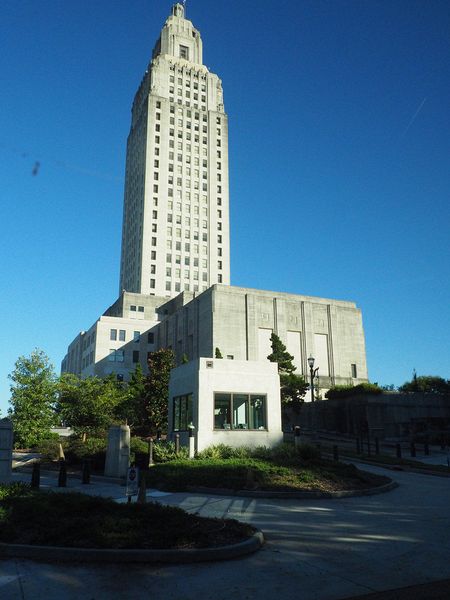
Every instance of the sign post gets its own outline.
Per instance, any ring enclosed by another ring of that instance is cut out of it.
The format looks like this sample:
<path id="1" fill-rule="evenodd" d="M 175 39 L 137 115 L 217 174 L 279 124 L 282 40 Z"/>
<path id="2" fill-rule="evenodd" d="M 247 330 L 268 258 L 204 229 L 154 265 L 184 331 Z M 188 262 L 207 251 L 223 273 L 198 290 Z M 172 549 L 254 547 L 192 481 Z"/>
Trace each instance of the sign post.
<path id="1" fill-rule="evenodd" d="M 128 503 L 131 503 L 132 496 L 137 496 L 139 487 L 138 488 L 139 480 L 139 471 L 138 467 L 132 466 L 128 468 L 127 474 L 126 491 L 126 495 L 128 499 Z"/>

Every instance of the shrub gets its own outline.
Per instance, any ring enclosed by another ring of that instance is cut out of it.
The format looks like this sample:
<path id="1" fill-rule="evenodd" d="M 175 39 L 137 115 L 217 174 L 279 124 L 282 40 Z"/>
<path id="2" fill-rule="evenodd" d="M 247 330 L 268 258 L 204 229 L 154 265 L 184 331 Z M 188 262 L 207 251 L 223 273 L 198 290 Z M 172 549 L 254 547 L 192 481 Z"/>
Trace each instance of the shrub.
<path id="1" fill-rule="evenodd" d="M 67 442 L 61 440 L 58 434 L 51 434 L 51 438 L 41 441 L 37 447 L 37 451 L 41 454 L 43 458 L 53 461 L 59 459 L 59 450 L 60 442 L 63 446 L 63 449 L 67 444 Z"/>
<path id="2" fill-rule="evenodd" d="M 71 436 L 71 437 L 65 450 L 66 461 L 71 464 L 78 464 L 87 459 L 91 460 L 92 467 L 97 470 L 101 470 L 104 469 L 106 456 L 107 440 L 106 438 L 96 438 L 92 437 L 83 442 L 78 438 Z"/>
<path id="3" fill-rule="evenodd" d="M 356 395 L 364 394 L 368 394 L 377 395 L 383 393 L 383 390 L 376 384 L 366 383 L 362 383 L 355 386 L 349 385 L 341 385 L 335 386 L 329 389 L 325 394 L 326 398 L 331 399 L 336 399 L 345 398 Z"/>
<path id="4" fill-rule="evenodd" d="M 309 443 L 301 443 L 297 448 L 297 454 L 302 460 L 309 461 L 314 461 L 320 459 L 320 450 L 315 446 Z"/>
<path id="5" fill-rule="evenodd" d="M 175 446 L 174 442 L 166 441 L 159 441 L 153 444 L 153 458 L 154 462 L 163 463 L 177 459 L 188 458 L 188 449 L 185 447 L 180 447 L 180 451 L 178 456 L 175 451 Z"/>

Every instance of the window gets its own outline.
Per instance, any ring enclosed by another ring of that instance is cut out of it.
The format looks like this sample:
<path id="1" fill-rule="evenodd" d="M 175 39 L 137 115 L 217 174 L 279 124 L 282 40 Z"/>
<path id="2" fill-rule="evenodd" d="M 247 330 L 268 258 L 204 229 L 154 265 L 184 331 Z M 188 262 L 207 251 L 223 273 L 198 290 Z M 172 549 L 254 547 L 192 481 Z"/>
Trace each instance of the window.
<path id="1" fill-rule="evenodd" d="M 109 352 L 108 361 L 113 362 L 115 362 L 115 351 L 114 349 L 110 349 Z"/>
<path id="2" fill-rule="evenodd" d="M 140 332 L 138 331 L 134 331 L 133 334 L 133 341 L 136 343 L 140 342 Z"/>
<path id="3" fill-rule="evenodd" d="M 117 340 L 117 329 L 111 329 L 110 332 L 110 340 L 115 341 Z"/>
<path id="4" fill-rule="evenodd" d="M 134 350 L 133 353 L 133 363 L 138 363 L 139 361 L 139 351 Z"/>
<path id="5" fill-rule="evenodd" d="M 144 310 L 144 306 L 138 306 L 138 312 L 142 312 L 143 314 Z"/>
<path id="6" fill-rule="evenodd" d="M 123 362 L 124 360 L 124 351 L 122 350 L 118 350 L 110 349 L 109 352 L 108 361 L 113 362 Z"/>
<path id="7" fill-rule="evenodd" d="M 189 426 L 193 419 L 192 402 L 192 394 L 182 395 L 184 396 L 173 397 L 173 431 L 187 431 Z"/>
<path id="8" fill-rule="evenodd" d="M 189 49 L 187 46 L 181 45 L 179 47 L 179 54 L 180 58 L 187 60 L 189 60 Z"/>
<path id="9" fill-rule="evenodd" d="M 357 378 L 357 368 L 356 364 L 351 364 L 351 377 L 353 378 Z"/>
<path id="10" fill-rule="evenodd" d="M 135 312 L 137 310 L 135 305 L 131 305 L 130 308 L 130 310 Z"/>
<path id="11" fill-rule="evenodd" d="M 150 279 L 150 287 L 151 289 L 155 289 L 155 279 Z"/>
<path id="12" fill-rule="evenodd" d="M 126 339 L 126 331 L 124 330 L 119 330 L 119 340 L 121 341 L 125 341 Z"/>
<path id="13" fill-rule="evenodd" d="M 266 395 L 230 393 L 215 393 L 214 398 L 214 429 L 230 429 L 237 430 L 241 429 L 260 430 L 266 429 Z"/>
<path id="14" fill-rule="evenodd" d="M 147 336 L 147 341 L 149 344 L 153 344 L 154 342 L 154 334 L 153 332 L 149 332 Z"/>
<path id="15" fill-rule="evenodd" d="M 229 360 L 234 360 L 234 355 L 227 355 L 226 359 L 227 358 Z"/>

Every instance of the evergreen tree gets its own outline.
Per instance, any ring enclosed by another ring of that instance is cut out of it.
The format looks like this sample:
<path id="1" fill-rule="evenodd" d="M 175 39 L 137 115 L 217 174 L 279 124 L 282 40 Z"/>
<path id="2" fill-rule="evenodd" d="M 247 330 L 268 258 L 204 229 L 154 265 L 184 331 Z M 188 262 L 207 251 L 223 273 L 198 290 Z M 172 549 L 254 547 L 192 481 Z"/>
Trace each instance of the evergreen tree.
<path id="1" fill-rule="evenodd" d="M 124 388 L 124 393 L 123 398 L 117 407 L 115 413 L 118 419 L 125 422 L 126 421 L 133 433 L 145 433 L 147 424 L 146 397 L 146 390 L 145 386 L 146 378 L 141 367 L 140 363 L 137 363 L 135 369 L 131 374 L 129 383 Z"/>
<path id="2" fill-rule="evenodd" d="M 277 334 L 271 333 L 271 342 L 272 352 L 267 358 L 272 362 L 278 363 L 278 370 L 280 377 L 280 391 L 282 404 L 291 406 L 294 410 L 298 412 L 308 389 L 308 384 L 302 376 L 294 373 L 296 368 L 293 363 L 294 357 L 288 353 L 286 347 Z"/>
<path id="3" fill-rule="evenodd" d="M 269 361 L 278 363 L 278 373 L 293 373 L 296 369 L 293 363 L 294 357 L 288 353 L 286 347 L 281 340 L 277 334 L 273 333 L 272 332 L 270 340 L 271 340 L 272 353 L 267 357 Z"/>
<path id="4" fill-rule="evenodd" d="M 161 349 L 151 353 L 148 360 L 149 372 L 145 382 L 146 398 L 146 407 L 148 432 L 154 434 L 158 430 L 166 431 L 168 419 L 168 395 L 170 374 L 175 365 L 175 357 L 172 349 Z"/>
<path id="5" fill-rule="evenodd" d="M 51 436 L 50 427 L 55 424 L 55 417 L 54 406 L 56 399 L 56 378 L 53 367 L 45 353 L 36 348 L 29 357 L 22 356 L 16 361 L 14 370 L 8 377 L 12 381 L 10 402 L 11 406 L 8 410 L 8 414 L 13 423 L 15 442 L 16 447 L 34 447 Z"/>
<path id="6" fill-rule="evenodd" d="M 222 359 L 223 357 L 219 348 L 217 346 L 215 349 L 215 358 L 218 359 Z"/>

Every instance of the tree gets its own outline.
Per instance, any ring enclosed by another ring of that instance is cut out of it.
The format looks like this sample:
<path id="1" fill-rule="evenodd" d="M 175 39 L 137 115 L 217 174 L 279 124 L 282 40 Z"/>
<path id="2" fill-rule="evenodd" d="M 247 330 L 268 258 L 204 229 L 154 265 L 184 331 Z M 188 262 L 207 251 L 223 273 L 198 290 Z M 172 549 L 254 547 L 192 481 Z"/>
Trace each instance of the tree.
<path id="1" fill-rule="evenodd" d="M 145 386 L 146 378 L 143 373 L 140 363 L 137 363 L 135 370 L 131 374 L 130 380 L 128 384 L 125 388 L 123 398 L 116 408 L 115 413 L 119 420 L 126 421 L 133 431 L 145 432 L 147 422 L 146 399 L 146 390 Z"/>
<path id="2" fill-rule="evenodd" d="M 294 357 L 286 351 L 286 347 L 276 333 L 271 333 L 271 342 L 272 352 L 267 358 L 272 362 L 278 363 L 278 370 L 280 377 L 280 391 L 282 404 L 288 405 L 298 412 L 304 399 L 305 394 L 308 389 L 308 384 L 302 376 L 294 373 L 296 368 L 293 363 Z"/>
<path id="3" fill-rule="evenodd" d="M 15 445 L 20 447 L 34 447 L 51 436 L 50 428 L 55 422 L 54 406 L 56 398 L 56 378 L 53 367 L 49 362 L 47 355 L 41 350 L 35 349 L 29 357 L 22 356 L 16 361 L 14 370 L 8 376 L 12 382 L 11 389 L 10 407 L 7 412 L 13 423 L 15 439 Z"/>
<path id="4" fill-rule="evenodd" d="M 217 346 L 215 349 L 215 358 L 218 359 L 222 359 L 223 357 L 221 352 L 219 348 Z"/>
<path id="5" fill-rule="evenodd" d="M 146 379 L 145 387 L 146 391 L 146 401 L 147 421 L 149 433 L 154 433 L 159 430 L 166 430 L 168 418 L 168 395 L 170 374 L 175 365 L 175 357 L 172 349 L 161 349 L 150 354 L 148 359 L 149 373 Z"/>
<path id="6" fill-rule="evenodd" d="M 292 373 L 297 369 L 293 364 L 294 357 L 286 351 L 286 347 L 276 333 L 272 333 L 270 339 L 271 341 L 272 353 L 267 357 L 269 361 L 278 363 L 278 373 Z"/>
<path id="7" fill-rule="evenodd" d="M 181 358 L 181 364 L 185 364 L 189 362 L 189 359 L 186 353 L 183 353 L 182 357 Z"/>
<path id="8" fill-rule="evenodd" d="M 418 376 L 414 370 L 412 380 L 404 383 L 399 389 L 400 392 L 421 392 L 435 394 L 450 394 L 450 381 L 438 376 Z"/>
<path id="9" fill-rule="evenodd" d="M 72 427 L 78 433 L 82 434 L 84 441 L 87 436 L 106 429 L 116 421 L 116 414 L 117 408 L 124 399 L 124 390 L 113 375 L 103 379 L 96 377 L 80 378 L 74 374 L 66 373 L 61 376 L 58 385 L 58 395 L 57 410 L 62 420 Z"/>

